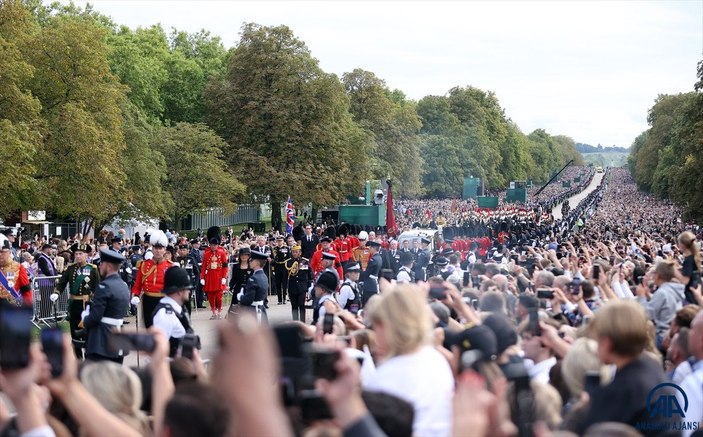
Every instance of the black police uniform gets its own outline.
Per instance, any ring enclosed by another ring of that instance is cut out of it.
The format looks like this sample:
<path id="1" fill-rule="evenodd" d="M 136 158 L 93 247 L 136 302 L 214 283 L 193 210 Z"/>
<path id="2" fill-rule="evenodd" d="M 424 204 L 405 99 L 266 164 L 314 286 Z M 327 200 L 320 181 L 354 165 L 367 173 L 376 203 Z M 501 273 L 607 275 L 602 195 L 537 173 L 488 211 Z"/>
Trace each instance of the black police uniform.
<path id="1" fill-rule="evenodd" d="M 312 281 L 312 273 L 309 262 L 306 258 L 300 257 L 298 258 L 291 258 L 286 261 L 285 266 L 287 274 L 287 288 L 292 308 L 292 316 L 293 320 L 306 321 L 306 314 L 305 305 L 306 295 Z"/>
<path id="2" fill-rule="evenodd" d="M 83 321 L 87 336 L 86 345 L 86 358 L 90 360 L 109 360 L 122 363 L 123 359 L 119 352 L 110 350 L 108 346 L 108 338 L 113 330 L 121 325 L 125 310 L 130 300 L 130 291 L 127 285 L 116 272 L 103 279 L 96 289 L 90 304 L 90 311 Z M 105 263 L 111 256 L 104 251 L 101 256 Z M 124 257 L 115 253 L 115 260 L 123 261 Z"/>
<path id="3" fill-rule="evenodd" d="M 176 262 L 181 268 L 185 269 L 188 274 L 191 285 L 195 291 L 198 284 L 199 286 L 200 268 L 192 252 L 184 257 L 177 257 Z M 195 303 L 198 308 L 203 307 L 202 292 L 198 301 L 198 296 L 195 292 Z M 189 314 L 192 314 L 191 301 L 189 300 L 184 306 Z"/>

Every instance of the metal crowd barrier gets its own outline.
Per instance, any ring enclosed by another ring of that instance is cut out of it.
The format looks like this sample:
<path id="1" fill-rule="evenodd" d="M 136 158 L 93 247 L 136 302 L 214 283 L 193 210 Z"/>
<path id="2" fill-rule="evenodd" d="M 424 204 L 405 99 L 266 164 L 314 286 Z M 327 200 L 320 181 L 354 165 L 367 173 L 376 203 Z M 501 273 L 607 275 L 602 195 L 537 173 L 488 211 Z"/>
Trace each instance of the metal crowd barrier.
<path id="1" fill-rule="evenodd" d="M 58 279 L 62 276 L 37 276 L 31 280 L 32 294 L 33 317 L 32 322 L 37 328 L 41 328 L 41 325 L 52 326 L 53 322 L 66 319 L 68 313 L 68 293 L 67 288 L 61 291 L 57 302 L 52 302 L 50 298 L 55 289 Z"/>

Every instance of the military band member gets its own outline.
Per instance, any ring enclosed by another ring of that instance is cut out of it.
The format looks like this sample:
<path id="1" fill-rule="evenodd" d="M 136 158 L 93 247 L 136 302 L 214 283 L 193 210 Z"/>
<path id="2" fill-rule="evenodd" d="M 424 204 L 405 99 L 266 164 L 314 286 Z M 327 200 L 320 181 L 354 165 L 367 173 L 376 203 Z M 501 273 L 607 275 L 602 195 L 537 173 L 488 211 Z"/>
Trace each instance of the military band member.
<path id="1" fill-rule="evenodd" d="M 286 293 L 288 278 L 288 273 L 285 266 L 286 262 L 290 257 L 290 249 L 286 244 L 285 239 L 282 235 L 277 238 L 277 246 L 273 247 L 272 255 L 274 266 L 274 289 L 277 295 L 279 305 L 285 304 L 286 298 Z"/>
<path id="2" fill-rule="evenodd" d="M 367 231 L 361 231 L 358 236 L 359 245 L 353 249 L 353 260 L 358 263 L 359 263 L 362 271 L 365 271 L 371 255 L 368 247 L 367 246 L 367 242 L 369 237 Z"/>
<path id="3" fill-rule="evenodd" d="M 89 309 L 82 314 L 82 321 L 86 331 L 86 359 L 94 361 L 109 360 L 122 364 L 123 358 L 120 351 L 111 350 L 108 346 L 108 337 L 113 330 L 118 329 L 122 326 L 125 309 L 129 305 L 130 295 L 129 288 L 119 275 L 119 270 L 126 258 L 117 252 L 110 250 L 103 249 L 100 254 L 101 262 L 99 269 L 102 280 L 97 287 L 89 305 Z"/>
<path id="4" fill-rule="evenodd" d="M 85 338 L 80 316 L 90 301 L 91 297 L 100 281 L 98 267 L 87 262 L 88 257 L 92 250 L 90 245 L 75 242 L 71 247 L 75 263 L 69 265 L 63 273 L 56 286 L 55 294 L 61 294 L 65 288 L 69 286 L 69 299 L 68 316 L 75 355 L 79 358 L 83 358 L 82 350 L 85 345 Z M 127 305 L 125 302 L 125 306 L 122 310 L 122 316 Z"/>
<path id="5" fill-rule="evenodd" d="M 266 309 L 264 305 L 264 301 L 267 295 L 269 287 L 268 278 L 263 269 L 268 259 L 268 254 L 252 250 L 251 255 L 250 265 L 255 272 L 248 279 L 243 291 L 239 293 L 238 298 L 241 308 L 247 308 L 255 312 L 259 323 L 267 324 L 268 322 Z"/>
<path id="6" fill-rule="evenodd" d="M 157 230 L 150 235 L 149 240 L 152 247 L 152 258 L 138 262 L 137 267 L 137 272 L 134 284 L 132 288 L 132 293 L 136 298 L 141 296 L 142 310 L 144 323 L 147 328 L 152 327 L 153 317 L 153 313 L 160 300 L 164 295 L 162 291 L 164 287 L 164 277 L 165 271 L 173 265 L 166 260 L 164 255 L 169 241 L 163 231 Z"/>
<path id="7" fill-rule="evenodd" d="M 171 358 L 175 357 L 185 335 L 194 333 L 193 331 L 190 320 L 184 306 L 190 299 L 190 295 L 191 291 L 194 287 L 190 274 L 186 269 L 175 266 L 168 269 L 165 274 L 163 294 L 165 294 L 156 307 L 153 317 L 154 326 L 162 331 L 169 340 L 170 347 L 169 354 Z"/>
<path id="8" fill-rule="evenodd" d="M 369 298 L 379 292 L 379 277 L 382 267 L 382 260 L 379 252 L 381 244 L 375 241 L 369 241 L 367 245 L 370 255 L 367 267 L 362 273 L 360 278 L 363 283 L 362 293 L 363 291 L 363 303 L 365 305 Z"/>
<path id="9" fill-rule="evenodd" d="M 293 320 L 299 320 L 305 323 L 306 319 L 306 313 L 305 304 L 307 292 L 312 282 L 312 273 L 309 262 L 306 258 L 301 257 L 301 246 L 296 245 L 292 247 L 292 256 L 285 263 L 285 267 L 287 274 L 287 288 L 292 308 L 292 316 Z"/>
<path id="10" fill-rule="evenodd" d="M 203 263 L 200 276 L 200 283 L 203 287 L 203 291 L 208 295 L 208 300 L 212 314 L 211 320 L 222 319 L 222 300 L 224 291 L 227 287 L 227 277 L 229 272 L 228 257 L 226 251 L 220 245 L 221 241 L 220 230 L 219 226 L 214 226 L 208 229 L 207 234 L 210 247 L 205 252 L 203 256 Z"/>

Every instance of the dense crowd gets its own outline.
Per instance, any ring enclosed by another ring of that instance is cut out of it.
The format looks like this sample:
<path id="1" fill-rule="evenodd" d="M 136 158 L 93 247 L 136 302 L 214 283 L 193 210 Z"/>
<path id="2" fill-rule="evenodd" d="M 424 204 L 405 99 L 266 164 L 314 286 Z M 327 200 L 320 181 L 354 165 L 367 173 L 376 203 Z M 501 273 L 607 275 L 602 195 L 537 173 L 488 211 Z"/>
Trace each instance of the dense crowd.
<path id="1" fill-rule="evenodd" d="M 236 311 L 218 326 L 219 346 L 208 372 L 197 350 L 188 358 L 177 355 L 169 361 L 168 339 L 152 328 L 155 344 L 148 367 L 135 370 L 108 362 L 78 364 L 66 337 L 63 367 L 51 377 L 51 367 L 37 345 L 31 346 L 29 366 L 18 370 L 3 370 L 0 385 L 18 414 L 0 408 L 0 425 L 7 435 L 104 435 L 109 428 L 111 435 L 413 436 L 646 435 L 699 435 L 703 413 L 703 299 L 700 272 L 701 229 L 682 220 L 679 208 L 638 192 L 625 169 L 609 169 L 600 184 L 560 220 L 504 209 L 502 214 L 478 217 L 485 244 L 461 244 L 461 207 L 452 209 L 452 201 L 398 202 L 401 208 L 445 214 L 444 238 L 413 242 L 404 247 L 386 236 L 349 227 L 306 226 L 301 236 L 225 232 L 228 254 L 245 269 L 248 257 L 271 245 L 270 263 L 286 247 L 303 266 L 301 252 L 334 254 L 310 278 L 310 297 L 316 297 L 317 318 L 302 317 L 270 329 L 247 312 Z M 378 278 L 379 292 L 366 297 L 361 278 L 378 253 L 388 274 Z M 145 239 L 128 251 L 150 253 L 152 239 Z M 176 247 L 184 246 L 183 238 L 171 233 L 169 238 Z M 366 247 L 374 247 L 371 258 L 356 258 Z M 322 247 L 304 245 L 316 233 Z M 336 274 L 337 257 L 345 259 Z"/>

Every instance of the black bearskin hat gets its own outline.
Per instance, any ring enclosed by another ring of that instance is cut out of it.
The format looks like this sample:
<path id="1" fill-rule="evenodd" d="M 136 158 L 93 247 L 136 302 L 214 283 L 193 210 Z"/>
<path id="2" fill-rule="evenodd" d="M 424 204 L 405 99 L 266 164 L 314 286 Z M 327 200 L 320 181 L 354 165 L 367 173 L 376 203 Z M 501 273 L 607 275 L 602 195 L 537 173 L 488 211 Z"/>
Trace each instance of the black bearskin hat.
<path id="1" fill-rule="evenodd" d="M 212 226 L 208 228 L 207 233 L 207 238 L 209 243 L 212 244 L 220 244 L 221 242 L 221 231 L 219 226 Z"/>

